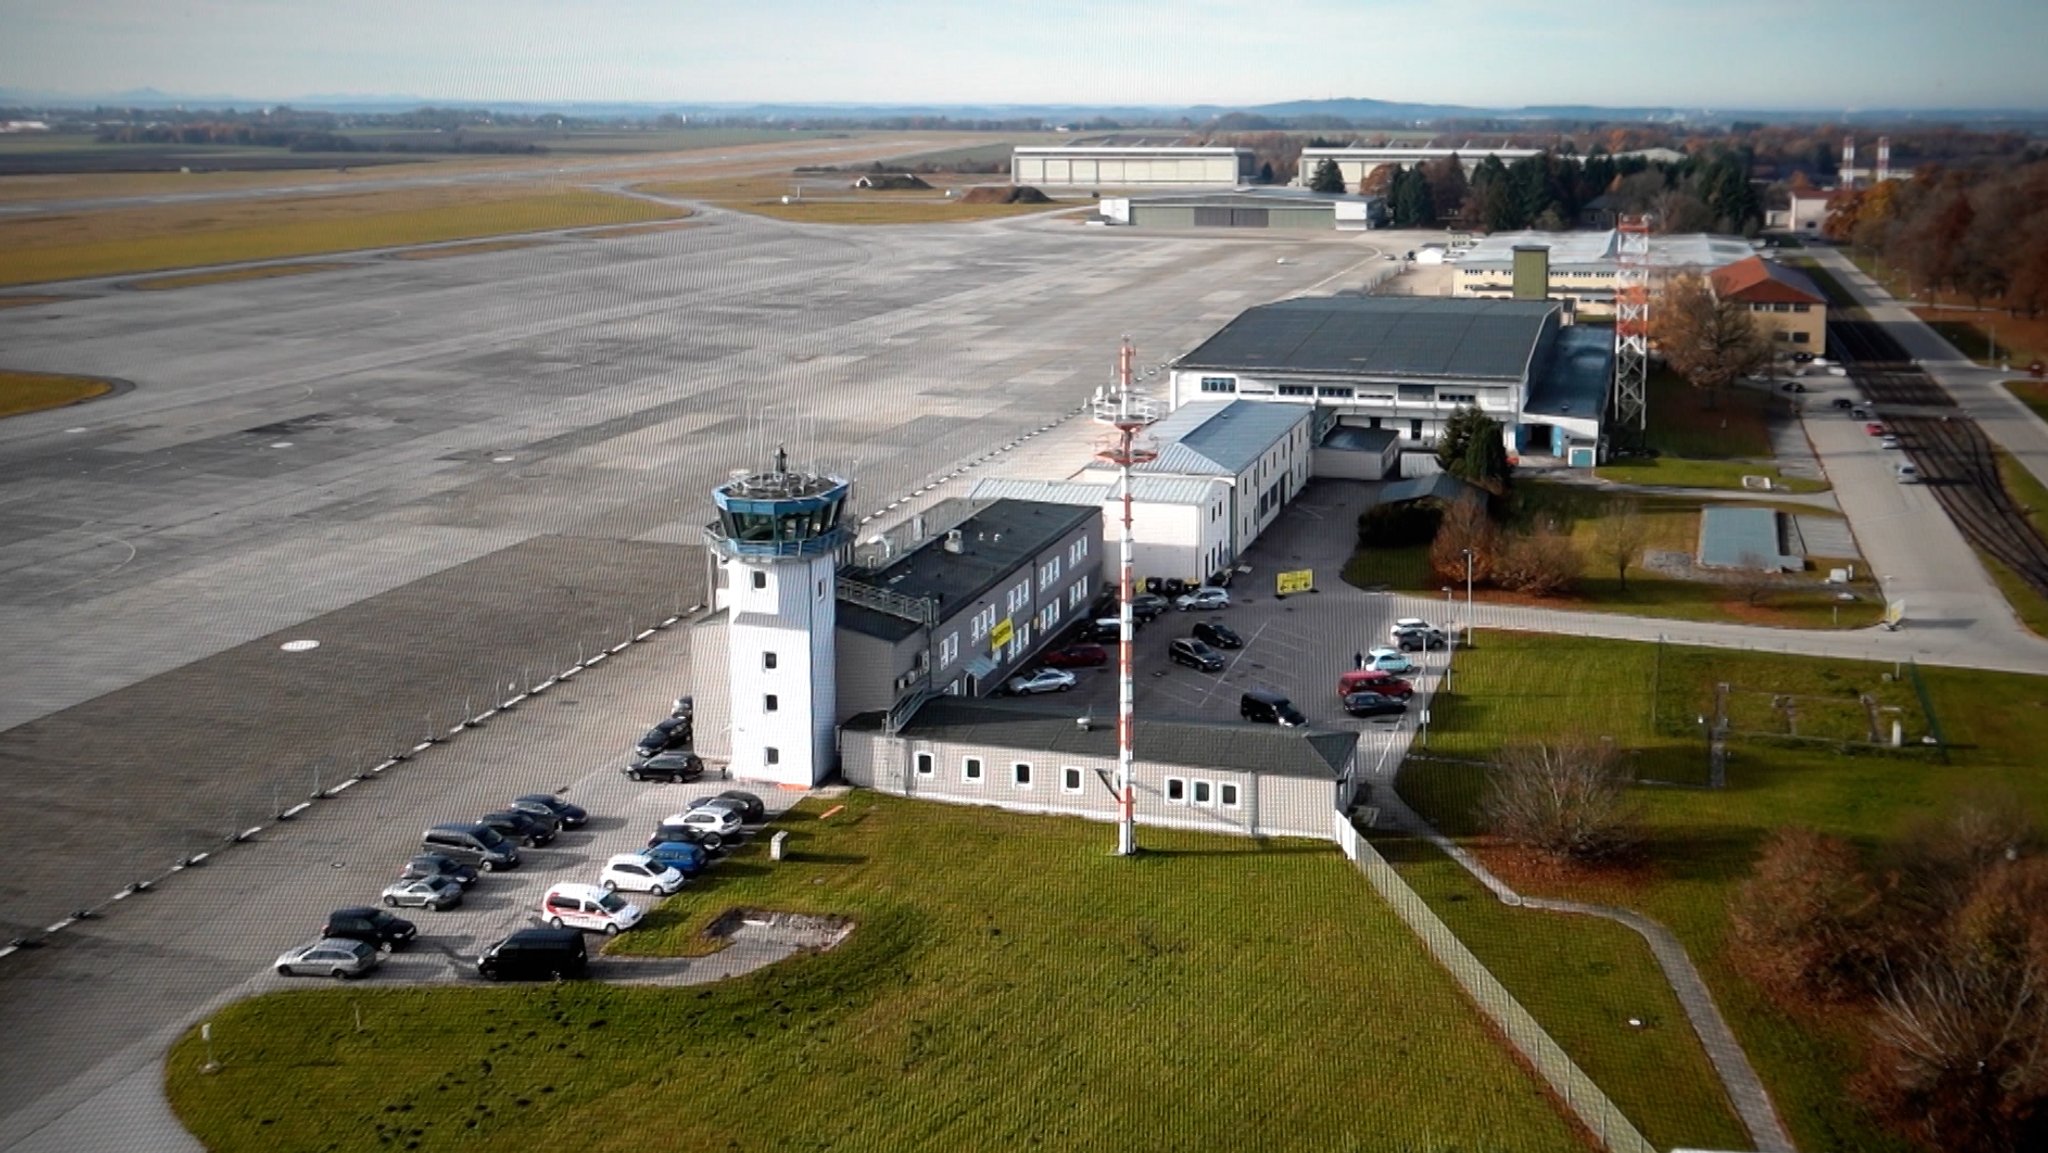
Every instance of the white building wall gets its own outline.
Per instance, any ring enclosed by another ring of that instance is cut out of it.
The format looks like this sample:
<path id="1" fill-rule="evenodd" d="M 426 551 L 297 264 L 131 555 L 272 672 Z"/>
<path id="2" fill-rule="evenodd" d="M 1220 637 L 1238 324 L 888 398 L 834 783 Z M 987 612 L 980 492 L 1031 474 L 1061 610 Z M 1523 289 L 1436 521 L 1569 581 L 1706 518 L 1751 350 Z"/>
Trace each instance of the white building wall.
<path id="1" fill-rule="evenodd" d="M 1282 396 L 1279 381 L 1246 373 L 1176 369 L 1170 375 L 1169 393 L 1174 409 L 1191 402 L 1236 399 L 1332 410 L 1348 423 L 1369 427 L 1373 418 L 1380 418 L 1380 427 L 1396 431 L 1403 447 L 1412 449 L 1432 442 L 1453 411 L 1463 402 L 1439 397 L 1471 395 L 1482 412 L 1503 424 L 1507 431 L 1519 423 L 1527 392 L 1522 384 L 1467 384 L 1448 382 L 1434 386 L 1430 400 L 1401 399 L 1401 383 L 1358 381 L 1350 385 L 1354 394 L 1349 398 Z M 1203 391 L 1203 380 L 1228 380 L 1235 391 L 1222 393 Z"/>
<path id="2" fill-rule="evenodd" d="M 833 726 L 836 702 L 836 601 L 833 590 L 834 557 L 826 556 L 778 561 L 727 560 L 727 579 L 731 736 L 730 771 L 734 777 L 807 787 L 820 783 L 834 768 Z"/>

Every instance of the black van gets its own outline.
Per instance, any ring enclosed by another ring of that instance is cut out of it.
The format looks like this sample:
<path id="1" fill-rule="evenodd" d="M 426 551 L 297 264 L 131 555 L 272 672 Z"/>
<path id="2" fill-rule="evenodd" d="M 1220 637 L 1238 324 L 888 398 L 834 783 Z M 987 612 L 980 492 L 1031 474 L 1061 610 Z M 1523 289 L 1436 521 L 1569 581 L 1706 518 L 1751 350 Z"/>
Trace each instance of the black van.
<path id="1" fill-rule="evenodd" d="M 456 823 L 437 825 L 423 832 L 422 845 L 427 852 L 440 853 L 462 863 L 471 865 L 485 872 L 516 867 L 520 860 L 517 848 L 504 836 L 488 825 Z"/>
<path id="2" fill-rule="evenodd" d="M 1276 724 L 1288 727 L 1299 727 L 1307 724 L 1306 718 L 1291 702 L 1286 696 L 1268 691 L 1252 690 L 1244 693 L 1241 698 L 1240 714 L 1243 719 L 1257 723 Z"/>
<path id="3" fill-rule="evenodd" d="M 489 948 L 478 958 L 477 967 L 483 977 L 493 980 L 559 979 L 584 976 L 587 970 L 588 956 L 582 931 L 575 929 L 531 928 L 517 931 Z"/>

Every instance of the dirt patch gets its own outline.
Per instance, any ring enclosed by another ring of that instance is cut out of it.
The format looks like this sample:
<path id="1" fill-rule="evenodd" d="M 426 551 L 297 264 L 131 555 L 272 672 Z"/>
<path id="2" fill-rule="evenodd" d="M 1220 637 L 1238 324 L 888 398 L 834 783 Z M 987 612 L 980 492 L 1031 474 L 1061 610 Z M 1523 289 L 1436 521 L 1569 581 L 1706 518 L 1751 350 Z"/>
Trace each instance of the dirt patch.
<path id="1" fill-rule="evenodd" d="M 1467 843 L 1467 847 L 1487 868 L 1517 892 L 1529 895 L 1545 895 L 1631 908 L 1641 908 L 1641 896 L 1649 884 L 1657 879 L 1655 867 L 1642 855 L 1594 865 L 1563 863 L 1539 852 L 1490 837 Z"/>
<path id="2" fill-rule="evenodd" d="M 984 204 L 1051 204 L 1053 200 L 1041 191 L 1031 186 L 985 186 L 969 189 L 959 198 L 963 203 Z"/>
<path id="3" fill-rule="evenodd" d="M 703 930 L 703 935 L 711 940 L 724 941 L 745 938 L 795 946 L 802 949 L 822 952 L 834 948 L 843 942 L 856 926 L 849 918 L 826 915 L 805 914 L 736 907 L 719 916 Z"/>

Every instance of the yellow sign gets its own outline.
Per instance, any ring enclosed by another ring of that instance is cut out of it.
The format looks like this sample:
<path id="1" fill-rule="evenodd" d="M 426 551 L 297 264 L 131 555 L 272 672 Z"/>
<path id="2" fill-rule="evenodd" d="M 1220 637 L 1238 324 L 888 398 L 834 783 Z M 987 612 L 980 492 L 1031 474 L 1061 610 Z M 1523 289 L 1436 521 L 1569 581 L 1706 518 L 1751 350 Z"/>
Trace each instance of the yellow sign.
<path id="1" fill-rule="evenodd" d="M 1010 619 L 1006 618 L 997 623 L 991 630 L 989 636 L 991 649 L 999 649 L 1008 644 L 1013 639 L 1014 631 L 1013 624 Z"/>
<path id="2" fill-rule="evenodd" d="M 1313 570 L 1298 570 L 1287 572 L 1281 572 L 1276 575 L 1276 594 L 1280 596 L 1314 591 L 1314 577 Z"/>

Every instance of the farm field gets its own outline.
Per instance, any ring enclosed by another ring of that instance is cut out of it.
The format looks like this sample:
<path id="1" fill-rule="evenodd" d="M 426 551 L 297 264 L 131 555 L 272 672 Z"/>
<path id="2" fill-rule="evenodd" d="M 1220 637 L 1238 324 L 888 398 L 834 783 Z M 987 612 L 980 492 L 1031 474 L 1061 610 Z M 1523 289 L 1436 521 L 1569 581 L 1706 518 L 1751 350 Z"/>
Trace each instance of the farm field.
<path id="1" fill-rule="evenodd" d="M 1333 846 L 1145 830 L 1140 860 L 1107 854 L 1108 826 L 855 794 L 829 820 L 815 798 L 788 817 L 790 860 L 769 865 L 757 846 L 719 867 L 616 944 L 639 954 L 700 951 L 704 926 L 732 907 L 848 915 L 858 923 L 845 945 L 710 987 L 674 990 L 577 983 L 537 988 L 348 989 L 259 997 L 214 1016 L 215 1038 L 234 1037 L 211 1076 L 196 1034 L 168 1057 L 169 1094 L 180 1117 L 210 1149 L 382 1149 L 391 1141 L 431 1150 L 556 1137 L 588 1150 L 644 1150 L 650 1132 L 674 1147 L 951 1149 L 1007 1145 L 1224 1148 L 1252 1133 L 1285 1134 L 1305 1148 L 1576 1150 L 1580 1140 L 1444 974 Z"/>

